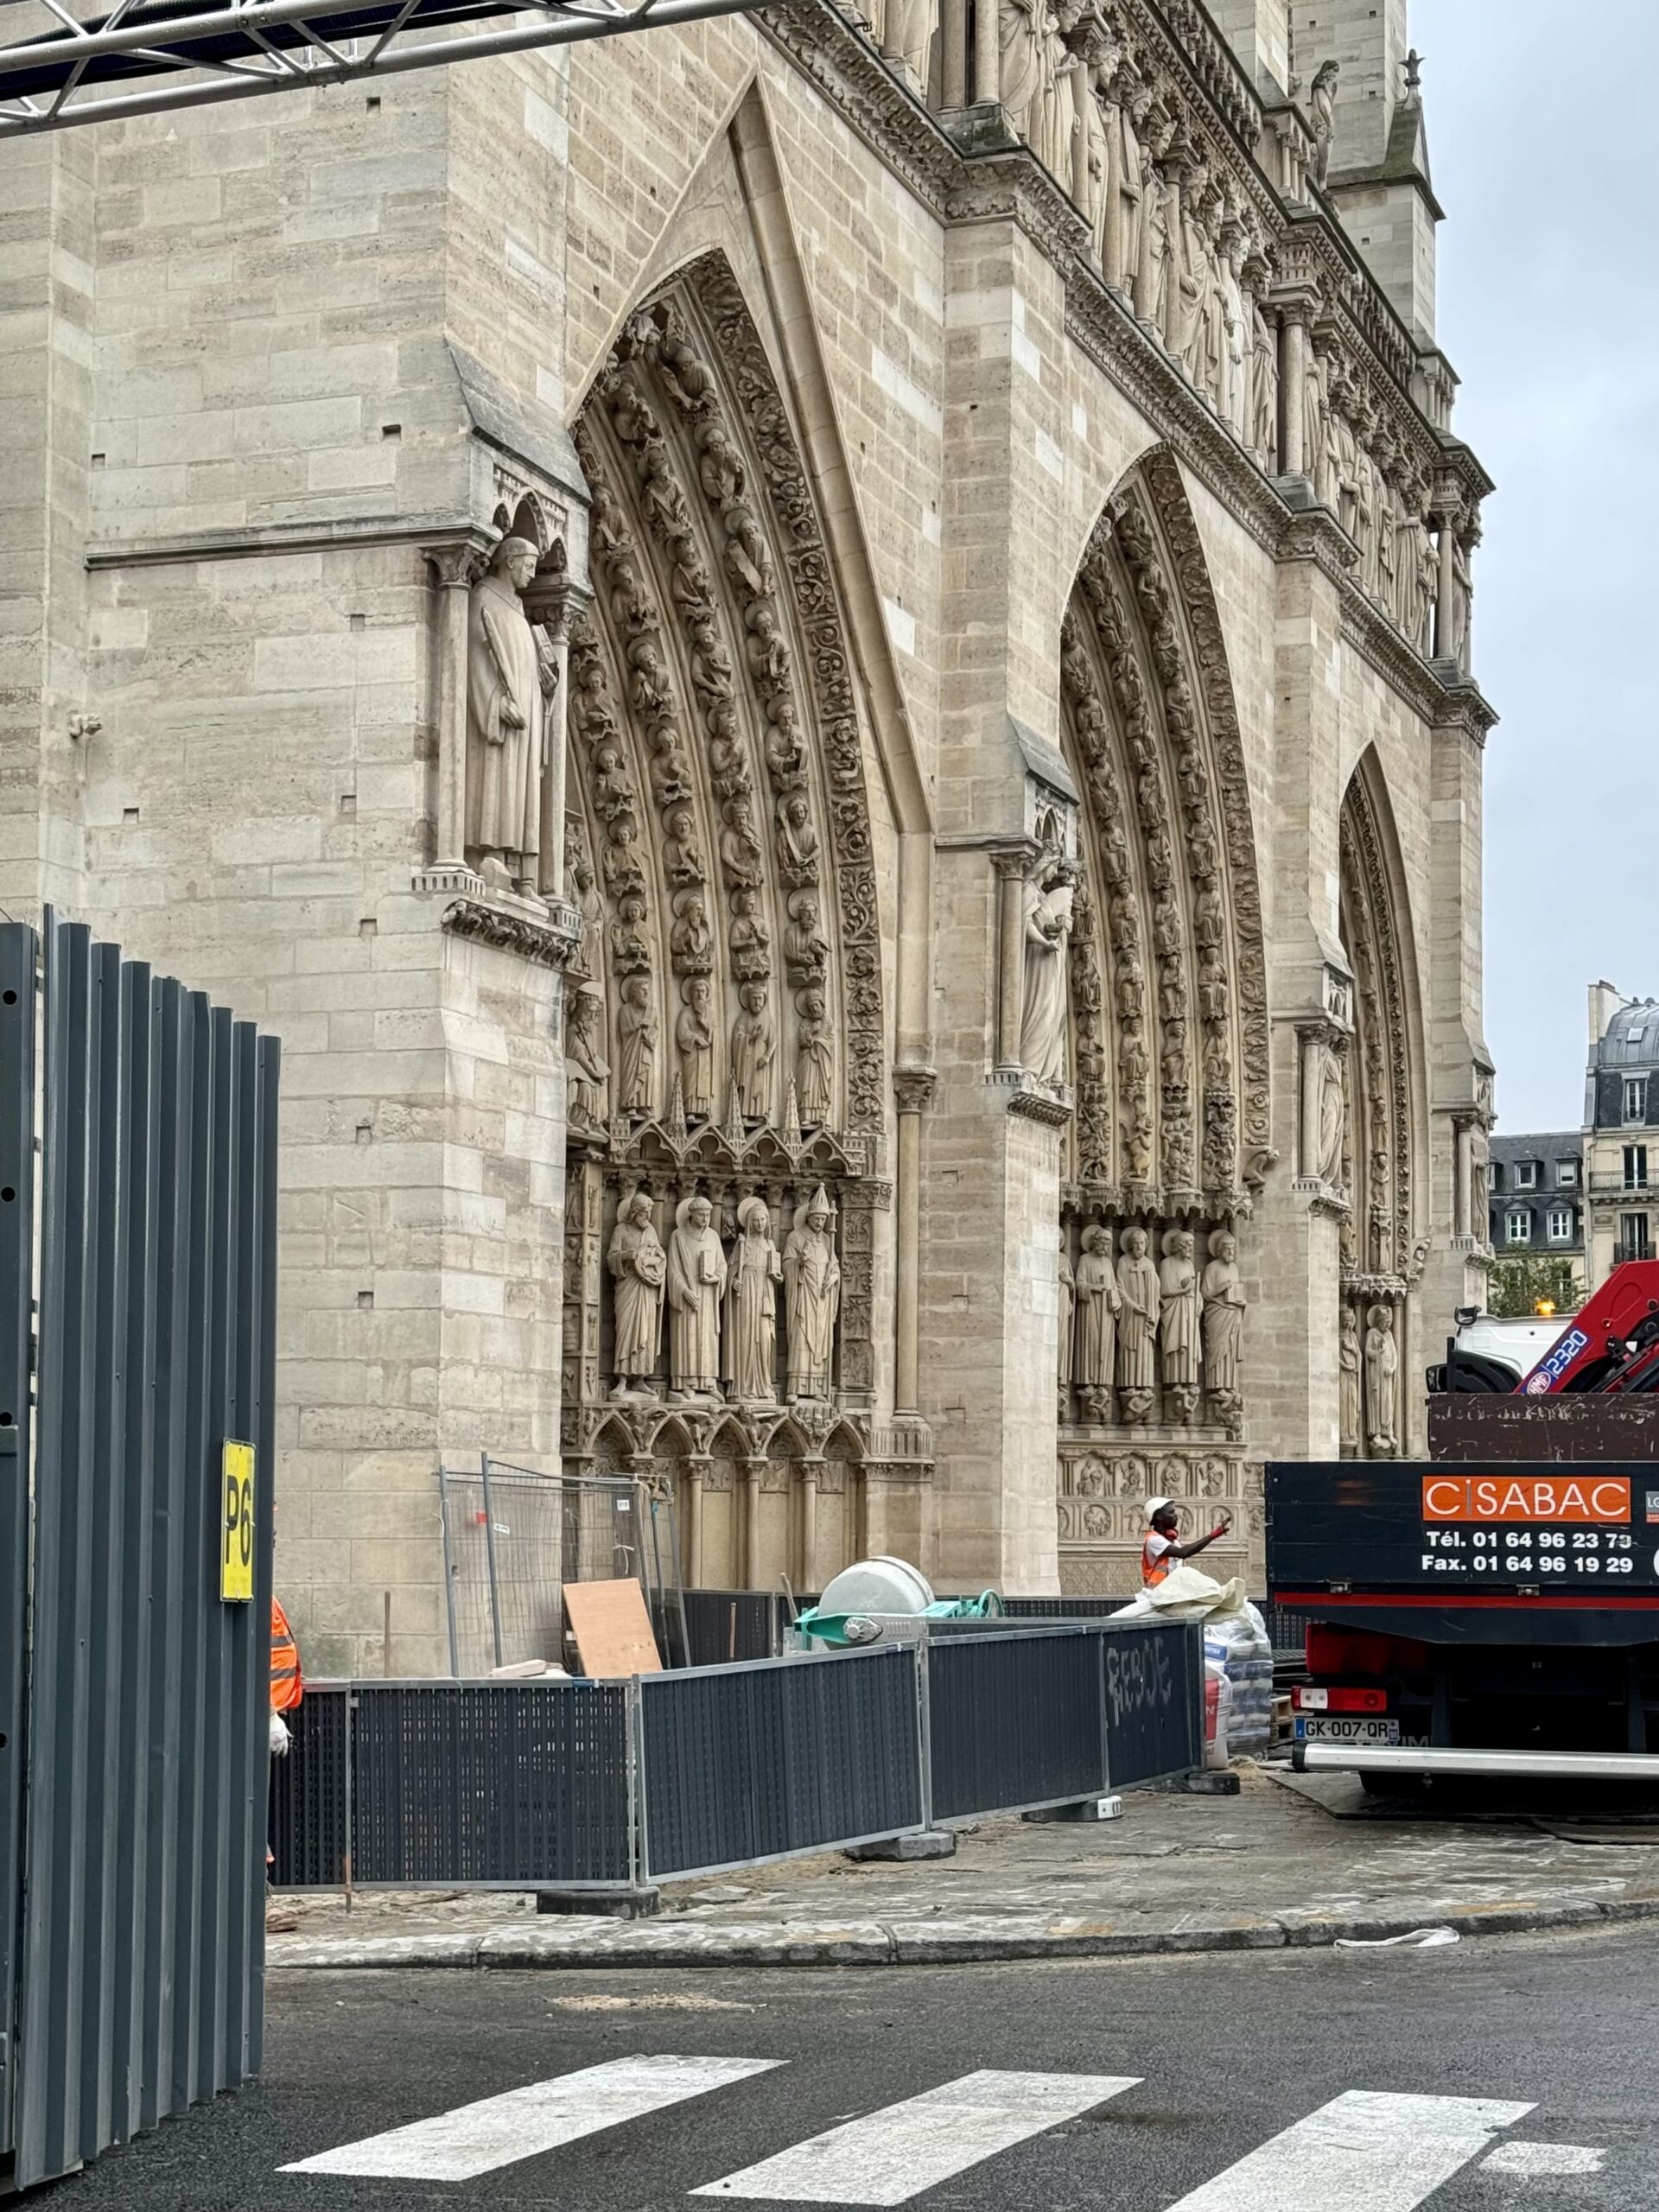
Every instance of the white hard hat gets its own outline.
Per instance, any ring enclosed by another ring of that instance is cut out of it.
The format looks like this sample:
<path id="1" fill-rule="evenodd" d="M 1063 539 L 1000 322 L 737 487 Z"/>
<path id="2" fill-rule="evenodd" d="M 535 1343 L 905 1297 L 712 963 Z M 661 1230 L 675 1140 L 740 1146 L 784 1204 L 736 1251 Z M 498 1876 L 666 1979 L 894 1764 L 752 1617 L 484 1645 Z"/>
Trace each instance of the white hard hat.
<path id="1" fill-rule="evenodd" d="M 1174 1505 L 1175 1501 L 1169 1497 L 1161 1496 L 1151 1498 L 1147 1503 L 1146 1510 L 1148 1521 L 1154 1519 L 1161 1511 Z"/>

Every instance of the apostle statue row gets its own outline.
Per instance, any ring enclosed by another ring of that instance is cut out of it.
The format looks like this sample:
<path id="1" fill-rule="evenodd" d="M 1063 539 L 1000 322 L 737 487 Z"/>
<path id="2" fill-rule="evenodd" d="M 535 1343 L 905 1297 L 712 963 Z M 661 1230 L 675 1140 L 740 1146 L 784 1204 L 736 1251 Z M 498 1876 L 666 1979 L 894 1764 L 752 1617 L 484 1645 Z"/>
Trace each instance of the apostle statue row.
<path id="1" fill-rule="evenodd" d="M 1212 1416 L 1231 1426 L 1241 1414 L 1239 1370 L 1245 1300 L 1232 1232 L 1218 1228 L 1207 1237 L 1209 1260 L 1199 1271 L 1194 1233 L 1177 1227 L 1163 1232 L 1160 1261 L 1153 1261 L 1149 1231 L 1135 1225 L 1123 1230 L 1116 1262 L 1111 1228 L 1100 1221 L 1085 1224 L 1075 1268 L 1063 1247 L 1059 1264 L 1060 1302 L 1058 1374 L 1061 1419 L 1069 1419 L 1072 1390 L 1085 1420 L 1109 1422 L 1115 1385 L 1123 1422 L 1142 1426 L 1153 1418 L 1156 1388 L 1161 1380 L 1166 1419 L 1187 1425 L 1198 1414 L 1201 1389 L 1207 1391 Z"/>
<path id="2" fill-rule="evenodd" d="M 830 1201 L 821 1185 L 797 1211 L 781 1254 L 773 1240 L 771 1211 L 760 1196 L 747 1196 L 736 1206 L 737 1234 L 728 1249 L 714 1224 L 713 1203 L 696 1191 L 679 1200 L 666 1249 L 658 1237 L 649 1194 L 632 1190 L 621 1202 L 606 1259 L 613 1287 L 614 1399 L 657 1393 L 664 1310 L 668 1306 L 668 1395 L 682 1402 L 778 1402 L 778 1293 L 782 1288 L 785 1306 L 786 1396 L 791 1400 L 829 1400 L 833 1395 L 833 1349 L 841 1283 Z"/>

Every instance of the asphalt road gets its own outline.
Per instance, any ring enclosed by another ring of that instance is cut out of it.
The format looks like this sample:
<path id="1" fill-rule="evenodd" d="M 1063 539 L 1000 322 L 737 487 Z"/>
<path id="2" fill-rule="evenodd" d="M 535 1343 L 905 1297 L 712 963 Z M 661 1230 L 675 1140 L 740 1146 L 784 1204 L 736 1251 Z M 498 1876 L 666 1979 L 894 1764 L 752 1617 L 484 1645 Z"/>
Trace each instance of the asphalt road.
<path id="1" fill-rule="evenodd" d="M 1432 1951 L 1278 1953 L 1059 1966 L 715 1974 L 289 1973 L 271 1984 L 265 2077 L 257 2088 L 179 2120 L 34 2199 L 45 2211 L 402 2212 L 402 2207 L 559 2207 L 559 2212 L 693 2212 L 702 2190 L 762 2207 L 784 2202 L 906 2202 L 931 2212 L 1622 2212 L 1659 2202 L 1659 2130 L 1652 2090 L 1659 1936 L 1617 1929 L 1586 1936 L 1490 1939 Z M 343 2152 L 380 2177 L 279 2169 L 427 2121 L 419 2137 Z M 483 2113 L 449 2119 L 458 2107 L 505 2097 Z"/>

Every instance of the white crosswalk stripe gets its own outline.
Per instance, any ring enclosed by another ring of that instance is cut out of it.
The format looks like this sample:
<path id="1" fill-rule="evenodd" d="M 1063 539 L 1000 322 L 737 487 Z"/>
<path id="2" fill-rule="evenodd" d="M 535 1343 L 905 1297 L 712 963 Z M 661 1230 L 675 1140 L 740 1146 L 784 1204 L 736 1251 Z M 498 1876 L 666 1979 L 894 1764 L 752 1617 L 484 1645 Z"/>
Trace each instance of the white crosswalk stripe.
<path id="1" fill-rule="evenodd" d="M 770 2069 L 785 2062 L 761 2059 L 640 2056 L 608 2062 L 490 2098 L 286 2165 L 281 2171 L 358 2177 L 467 2180 Z"/>
<path id="2" fill-rule="evenodd" d="M 1535 2108 L 1530 2103 L 1469 2098 L 1391 2094 L 1357 2091 L 1341 2094 L 1170 2207 L 1168 2212 L 1412 2212 L 1460 2169 L 1488 2149 L 1497 2131 L 1516 2122 Z"/>
<path id="3" fill-rule="evenodd" d="M 1138 2077 L 981 2070 L 827 2131 L 747 2168 L 691 2191 L 692 2195 L 832 2204 L 892 2207 L 1038 2133 L 1071 2119 L 1137 2085 Z"/>

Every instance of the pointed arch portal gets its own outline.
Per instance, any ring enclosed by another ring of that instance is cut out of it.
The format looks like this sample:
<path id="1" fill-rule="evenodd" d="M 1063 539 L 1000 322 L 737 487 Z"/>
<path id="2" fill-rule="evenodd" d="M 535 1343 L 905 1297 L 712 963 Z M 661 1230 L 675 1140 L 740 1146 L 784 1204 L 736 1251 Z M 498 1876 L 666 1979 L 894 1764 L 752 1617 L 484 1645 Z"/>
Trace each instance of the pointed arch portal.
<path id="1" fill-rule="evenodd" d="M 854 1538 L 846 1459 L 866 1456 L 873 1389 L 871 1208 L 888 1089 L 880 928 L 860 700 L 836 575 L 787 399 L 728 264 L 711 252 L 683 269 L 626 321 L 573 430 L 589 491 L 592 604 L 571 629 L 565 876 L 582 912 L 582 942 L 568 973 L 566 1025 L 570 1071 L 565 1449 L 575 1458 L 620 1427 L 677 1501 L 684 1571 L 739 1583 L 834 1572 Z M 680 1369 L 671 1310 L 687 1294 L 718 1304 L 719 1391 Z M 652 1357 L 619 1363 L 616 1281 L 643 1268 L 644 1295 L 630 1290 L 635 1338 L 652 1331 Z M 708 1200 L 714 1235 L 699 1262 L 685 1236 L 696 1198 Z"/>
<path id="2" fill-rule="evenodd" d="M 1090 1551 L 1138 1543 L 1148 1491 L 1243 1498 L 1242 1436 L 1248 1367 L 1238 1242 L 1272 1159 L 1265 953 L 1255 846 L 1243 756 L 1216 607 L 1195 525 L 1173 456 L 1161 450 L 1139 462 L 1090 534 L 1064 620 L 1061 642 L 1062 746 L 1079 791 L 1078 876 L 1070 946 L 1070 1065 L 1076 1090 L 1061 1204 L 1060 1531 L 1066 1587 L 1116 1586 L 1122 1568 L 1090 1559 Z"/>

